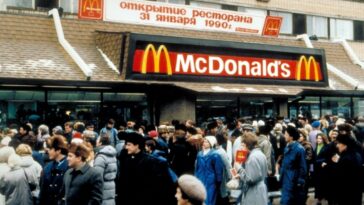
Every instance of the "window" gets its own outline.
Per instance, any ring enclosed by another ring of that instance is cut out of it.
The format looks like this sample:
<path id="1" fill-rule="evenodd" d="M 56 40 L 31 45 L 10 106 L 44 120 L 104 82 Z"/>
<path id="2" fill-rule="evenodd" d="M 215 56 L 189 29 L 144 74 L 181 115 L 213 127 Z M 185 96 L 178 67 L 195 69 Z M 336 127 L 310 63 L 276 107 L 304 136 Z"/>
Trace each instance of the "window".
<path id="1" fill-rule="evenodd" d="M 281 34 L 292 34 L 293 30 L 292 26 L 293 24 L 293 18 L 291 13 L 281 12 L 274 11 L 270 11 L 270 15 L 273 16 L 278 16 L 283 17 L 283 19 L 280 31 Z"/>
<path id="2" fill-rule="evenodd" d="M 220 9 L 222 8 L 222 5 L 220 4 L 210 3 L 204 2 L 194 1 L 190 1 L 190 5 L 192 6 L 203 7 L 207 8 Z"/>
<path id="3" fill-rule="evenodd" d="M 339 97 L 341 98 L 333 97 L 322 97 L 322 115 L 336 115 L 340 117 L 347 118 L 351 117 L 350 108 L 351 110 L 350 106 L 351 102 L 350 97 Z"/>
<path id="4" fill-rule="evenodd" d="M 9 6 L 24 8 L 30 8 L 35 9 L 35 0 L 0 0 L 0 10 L 6 10 L 6 7 Z"/>
<path id="5" fill-rule="evenodd" d="M 306 16 L 302 14 L 293 14 L 293 34 L 299 35 L 302 34 L 306 33 Z"/>
<path id="6" fill-rule="evenodd" d="M 314 16 L 307 16 L 307 34 L 311 36 L 311 35 L 315 35 L 318 37 L 323 37 L 327 38 L 328 36 L 328 18 L 324 17 Z"/>
<path id="7" fill-rule="evenodd" d="M 257 9 L 253 8 L 239 7 L 238 6 L 237 11 L 238 11 L 247 13 L 257 15 L 267 15 L 267 10 Z"/>
<path id="8" fill-rule="evenodd" d="M 237 11 L 238 9 L 238 7 L 233 5 L 222 5 L 222 9 L 225 10 Z"/>
<path id="9" fill-rule="evenodd" d="M 319 119 L 320 117 L 320 98 L 318 97 L 305 97 L 305 99 L 301 101 L 299 101 L 298 108 L 298 112 L 296 116 L 297 116 L 300 114 L 307 117 L 309 119 Z M 292 113 L 290 113 L 291 115 L 292 118 Z"/>
<path id="10" fill-rule="evenodd" d="M 355 116 L 364 116 L 364 98 L 354 97 L 353 99 L 354 115 Z"/>
<path id="11" fill-rule="evenodd" d="M 356 40 L 363 41 L 364 39 L 364 22 L 362 21 L 354 21 L 354 40 Z"/>
<path id="12" fill-rule="evenodd" d="M 73 13 L 78 13 L 78 2 L 79 4 L 78 0 L 59 0 L 59 6 L 63 8 L 64 10 L 64 12 Z"/>
<path id="13" fill-rule="evenodd" d="M 333 39 L 343 38 L 349 40 L 353 40 L 353 21 L 349 20 L 337 19 L 330 19 L 330 38 Z"/>

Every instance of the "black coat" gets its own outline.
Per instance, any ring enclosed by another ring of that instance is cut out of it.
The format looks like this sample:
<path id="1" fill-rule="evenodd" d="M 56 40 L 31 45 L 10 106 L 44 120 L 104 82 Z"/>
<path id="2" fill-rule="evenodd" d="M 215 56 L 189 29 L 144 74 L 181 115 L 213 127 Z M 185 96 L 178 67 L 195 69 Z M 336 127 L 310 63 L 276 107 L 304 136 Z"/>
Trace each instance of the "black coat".
<path id="1" fill-rule="evenodd" d="M 101 172 L 94 168 L 89 166 L 87 163 L 81 169 L 77 171 L 72 168 L 68 170 L 65 174 L 64 179 L 65 195 L 66 205 L 98 205 L 102 204 L 103 190 L 103 177 Z"/>
<path id="2" fill-rule="evenodd" d="M 40 187 L 39 204 L 42 205 L 58 205 L 64 196 L 64 194 L 62 191 L 64 174 L 68 169 L 68 163 L 66 157 L 58 163 L 56 161 L 52 161 L 50 162 L 44 167 L 40 182 Z"/>
<path id="3" fill-rule="evenodd" d="M 123 205 L 148 205 L 146 204 L 170 205 L 167 199 L 173 196 L 176 190 L 169 175 L 168 170 L 167 162 L 163 162 L 152 156 L 148 155 L 143 152 L 133 155 L 128 155 L 126 151 L 123 151 L 119 158 L 120 166 L 120 170 L 118 182 L 118 204 Z"/>
<path id="4" fill-rule="evenodd" d="M 286 146 L 286 142 L 284 137 L 283 134 L 279 134 L 279 140 L 277 140 L 277 134 L 270 132 L 270 142 L 274 151 L 275 162 L 276 161 L 277 161 L 279 156 L 283 156 L 284 150 Z"/>
<path id="5" fill-rule="evenodd" d="M 362 160 L 360 154 L 354 150 L 350 150 L 348 147 L 348 150 L 341 153 L 340 158 L 337 164 L 337 168 L 335 171 L 335 175 L 336 175 L 334 179 L 337 183 L 337 201 L 339 205 L 362 205 L 361 177 L 361 172 Z"/>
<path id="6" fill-rule="evenodd" d="M 170 148 L 169 161 L 171 165 L 172 170 L 175 172 L 177 176 L 181 176 L 182 174 L 189 173 L 193 174 L 194 170 L 194 166 L 190 166 L 193 165 L 195 161 L 195 158 L 193 159 L 190 158 L 192 147 L 184 138 L 177 138 L 177 139 L 174 143 L 170 144 Z M 189 161 L 193 160 L 193 162 L 192 163 Z"/>
<path id="7" fill-rule="evenodd" d="M 316 155 L 314 163 L 314 176 L 315 194 L 315 198 L 321 199 L 324 198 L 326 199 L 329 194 L 328 190 L 328 186 L 329 180 L 328 175 L 327 166 L 322 167 L 322 164 L 325 163 L 327 164 L 326 160 L 326 156 L 328 151 L 328 146 L 330 145 L 325 144 L 321 149 L 319 153 L 317 153 L 317 146 L 315 151 Z"/>

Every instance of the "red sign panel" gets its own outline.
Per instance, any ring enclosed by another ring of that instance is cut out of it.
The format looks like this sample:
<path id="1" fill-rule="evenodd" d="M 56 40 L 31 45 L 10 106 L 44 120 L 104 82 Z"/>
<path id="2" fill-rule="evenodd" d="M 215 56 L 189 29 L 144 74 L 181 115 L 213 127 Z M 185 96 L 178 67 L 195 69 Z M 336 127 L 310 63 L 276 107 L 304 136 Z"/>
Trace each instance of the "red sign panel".
<path id="1" fill-rule="evenodd" d="M 181 75 L 207 76 L 216 77 L 250 78 L 255 79 L 270 79 L 285 80 L 308 81 L 318 82 L 323 80 L 323 76 L 320 63 L 316 60 L 314 56 L 306 55 L 299 55 L 295 60 L 264 57 L 240 56 L 235 56 L 216 54 L 190 53 L 182 52 L 168 51 L 168 48 L 163 44 L 156 47 L 152 44 L 148 44 L 144 49 L 136 49 L 134 53 L 132 72 L 142 74 L 158 73 L 170 76 Z"/>
<path id="2" fill-rule="evenodd" d="M 280 29 L 282 21 L 282 17 L 274 16 L 267 16 L 265 20 L 265 23 L 263 29 L 262 35 L 265 36 L 273 36 L 278 37 L 279 33 L 280 33 Z"/>
<path id="3" fill-rule="evenodd" d="M 88 19 L 101 20 L 103 17 L 103 0 L 79 0 L 79 6 L 78 17 L 81 19 Z"/>

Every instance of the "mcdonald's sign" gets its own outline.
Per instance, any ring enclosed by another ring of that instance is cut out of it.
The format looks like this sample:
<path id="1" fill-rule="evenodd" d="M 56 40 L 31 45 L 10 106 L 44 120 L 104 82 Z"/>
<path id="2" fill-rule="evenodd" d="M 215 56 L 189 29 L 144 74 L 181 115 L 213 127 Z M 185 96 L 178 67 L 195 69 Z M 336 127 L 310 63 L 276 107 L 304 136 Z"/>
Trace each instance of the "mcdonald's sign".
<path id="1" fill-rule="evenodd" d="M 278 37 L 279 33 L 280 33 L 280 29 L 282 21 L 282 17 L 274 16 L 267 16 L 265 20 L 265 21 L 262 34 L 264 36 L 273 36 Z"/>
<path id="2" fill-rule="evenodd" d="M 319 85 L 327 85 L 327 73 L 325 63 L 324 49 L 313 49 L 248 43 L 226 42 L 197 39 L 183 39 L 175 37 L 169 37 L 155 36 L 140 34 L 130 34 L 128 68 L 126 72 L 126 78 L 143 80 L 194 81 L 234 83 L 262 83 L 308 85 L 312 86 Z"/>
<path id="3" fill-rule="evenodd" d="M 306 56 L 302 55 L 299 59 L 296 69 L 296 80 L 301 80 L 301 72 L 303 69 L 301 68 L 304 68 L 305 72 L 305 80 L 311 80 L 311 68 L 313 69 L 314 73 L 314 79 L 316 82 L 320 80 L 319 72 L 319 68 L 318 64 L 313 56 L 308 57 L 308 60 Z"/>
<path id="4" fill-rule="evenodd" d="M 88 19 L 101 20 L 103 17 L 103 0 L 79 0 L 79 6 L 78 17 L 81 19 Z"/>

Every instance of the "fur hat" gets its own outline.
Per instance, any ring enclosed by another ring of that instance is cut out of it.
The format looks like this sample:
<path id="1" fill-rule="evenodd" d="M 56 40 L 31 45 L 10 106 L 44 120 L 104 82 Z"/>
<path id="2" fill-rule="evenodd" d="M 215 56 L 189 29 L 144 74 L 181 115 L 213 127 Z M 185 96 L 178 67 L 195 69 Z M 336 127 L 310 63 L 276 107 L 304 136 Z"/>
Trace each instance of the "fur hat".
<path id="1" fill-rule="evenodd" d="M 50 138 L 50 148 L 54 148 L 56 150 L 65 150 L 69 149 L 67 147 L 67 143 L 66 139 L 62 136 L 58 135 L 56 135 Z"/>
<path id="2" fill-rule="evenodd" d="M 340 133 L 340 131 L 344 131 L 348 133 L 350 133 L 352 130 L 352 125 L 351 125 L 348 123 L 342 123 L 344 124 L 339 124 L 337 127 L 339 131 Z"/>
<path id="3" fill-rule="evenodd" d="M 210 122 L 207 126 L 207 129 L 210 130 L 215 128 L 219 126 L 218 125 L 216 121 L 214 121 Z"/>
<path id="4" fill-rule="evenodd" d="M 144 148 L 145 140 L 142 135 L 139 134 L 135 132 L 129 132 L 131 133 L 126 133 L 125 136 L 125 140 L 127 144 L 129 142 L 135 145 L 139 145 L 140 150 L 141 149 Z"/>
<path id="5" fill-rule="evenodd" d="M 206 136 L 205 139 L 210 143 L 211 147 L 211 148 L 215 147 L 215 146 L 217 143 L 216 137 L 214 136 Z"/>
<path id="6" fill-rule="evenodd" d="M 15 153 L 15 151 L 13 147 L 9 147 L 8 146 L 0 148 L 0 163 L 7 163 L 8 161 L 8 159 L 10 155 Z"/>
<path id="7" fill-rule="evenodd" d="M 348 146 L 353 146 L 355 144 L 355 140 L 350 136 L 349 135 L 345 135 L 339 134 L 336 139 L 337 142 Z"/>
<path id="8" fill-rule="evenodd" d="M 168 133 L 168 127 L 165 125 L 160 125 L 158 128 L 158 132 L 161 133 Z"/>
<path id="9" fill-rule="evenodd" d="M 68 149 L 68 152 L 71 153 L 72 153 L 78 157 L 81 157 L 83 161 L 86 161 L 90 155 L 91 151 L 85 144 L 81 143 L 79 144 L 71 143 Z"/>
<path id="10" fill-rule="evenodd" d="M 178 185 L 182 192 L 186 194 L 190 199 L 195 200 L 200 202 L 204 202 L 206 198 L 207 195 L 206 190 L 204 186 L 200 180 L 194 176 L 186 174 L 181 176 L 180 176 L 178 180 Z"/>

